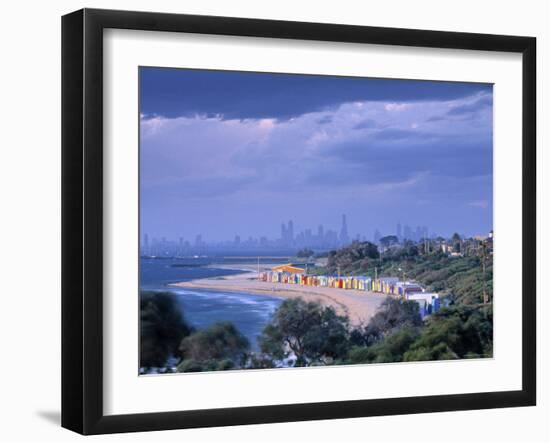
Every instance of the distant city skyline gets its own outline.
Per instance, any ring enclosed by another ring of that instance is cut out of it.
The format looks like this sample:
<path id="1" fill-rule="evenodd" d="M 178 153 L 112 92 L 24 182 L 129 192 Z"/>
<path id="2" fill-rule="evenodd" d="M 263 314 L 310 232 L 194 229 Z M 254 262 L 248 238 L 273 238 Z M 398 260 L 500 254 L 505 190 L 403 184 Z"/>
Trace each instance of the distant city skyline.
<path id="1" fill-rule="evenodd" d="M 319 236 L 319 228 L 326 234 L 373 240 L 376 235 L 401 234 L 426 226 L 433 232 L 447 237 L 456 231 L 469 237 L 492 230 L 492 85 L 486 84 L 379 79 L 151 68 L 140 68 L 140 208 L 141 235 L 147 232 L 150 242 L 153 237 L 194 242 L 199 235 L 204 242 L 247 241 L 248 237 L 274 239 L 291 235 Z"/>
<path id="2" fill-rule="evenodd" d="M 427 239 L 443 238 L 449 239 L 456 233 L 464 237 L 486 236 L 488 232 L 468 236 L 456 231 L 451 234 L 443 235 L 430 231 L 429 226 L 412 226 L 398 222 L 393 232 L 376 229 L 371 238 L 360 233 L 350 236 L 347 231 L 347 215 L 343 213 L 339 234 L 334 227 L 326 229 L 323 224 L 319 224 L 316 230 L 309 228 L 299 231 L 294 230 L 294 221 L 291 219 L 286 222 L 281 223 L 280 235 L 272 238 L 267 236 L 255 237 L 244 234 L 236 234 L 232 239 L 218 240 L 210 240 L 200 233 L 188 238 L 181 236 L 174 238 L 169 238 L 162 236 L 150 236 L 149 233 L 144 233 L 140 241 L 140 249 L 143 254 L 188 253 L 204 252 L 207 250 L 242 251 L 295 250 L 307 248 L 320 251 L 333 249 L 345 246 L 354 241 L 369 241 L 380 246 L 380 239 L 386 236 L 396 236 L 400 244 L 408 240 L 418 242 Z"/>
<path id="3" fill-rule="evenodd" d="M 333 226 L 329 227 L 322 223 L 313 226 L 303 227 L 299 224 L 298 230 L 293 219 L 281 222 L 279 231 L 277 235 L 275 225 L 271 235 L 264 235 L 256 236 L 249 234 L 244 230 L 226 238 L 206 235 L 202 232 L 196 233 L 181 233 L 171 236 L 142 231 L 141 245 L 147 244 L 147 238 L 150 242 L 154 239 L 160 240 L 164 238 L 169 241 L 179 241 L 184 240 L 192 244 L 196 242 L 197 238 L 207 243 L 226 243 L 230 242 L 243 243 L 251 239 L 259 240 L 263 239 L 274 240 L 282 240 L 282 244 L 288 245 L 297 239 L 312 237 L 331 239 L 330 244 L 344 244 L 356 240 L 378 243 L 380 238 L 389 235 L 395 235 L 400 241 L 404 239 L 417 240 L 425 237 L 429 238 L 440 237 L 449 238 L 456 233 L 464 237 L 473 237 L 477 235 L 486 235 L 492 228 L 486 231 L 472 232 L 464 232 L 460 230 L 453 230 L 446 232 L 440 232 L 432 231 L 427 225 L 410 225 L 406 223 L 397 222 L 393 229 L 374 228 L 373 232 L 364 232 L 358 231 L 353 234 L 348 234 L 347 225 L 347 214 L 342 214 L 346 221 L 345 228 Z M 344 231 L 346 236 L 341 237 Z M 305 243 L 300 240 L 299 244 Z"/>

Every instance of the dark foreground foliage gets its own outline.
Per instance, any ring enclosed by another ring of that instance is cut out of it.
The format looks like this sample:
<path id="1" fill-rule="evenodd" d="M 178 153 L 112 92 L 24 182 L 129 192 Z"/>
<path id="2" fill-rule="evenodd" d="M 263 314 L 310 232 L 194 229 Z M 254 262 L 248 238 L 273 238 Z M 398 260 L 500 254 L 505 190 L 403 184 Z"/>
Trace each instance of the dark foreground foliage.
<path id="1" fill-rule="evenodd" d="M 300 298 L 284 300 L 275 313 L 271 321 L 265 328 L 260 338 L 261 351 L 267 356 L 275 360 L 293 359 L 294 366 L 308 366 L 318 364 L 325 364 L 344 357 L 349 349 L 348 317 L 339 316 L 332 307 L 324 307 L 318 302 L 307 302 Z"/>
<path id="2" fill-rule="evenodd" d="M 401 327 L 395 329 L 388 335 L 372 342 L 370 346 L 356 346 L 349 351 L 349 363 L 378 363 L 412 361 L 446 360 L 455 359 L 492 357 L 493 341 L 492 343 L 493 332 L 492 305 L 475 307 L 463 306 L 454 306 L 443 309 L 429 317 L 423 326 L 415 326 L 409 322 L 403 323 Z"/>
<path id="3" fill-rule="evenodd" d="M 333 308 L 324 306 L 317 302 L 308 302 L 300 298 L 285 300 L 277 310 L 259 338 L 261 352 L 251 352 L 249 342 L 232 323 L 220 322 L 195 332 L 185 324 L 171 295 L 143 293 L 142 298 L 142 368 L 162 367 L 171 355 L 181 358 L 177 368 L 178 372 L 194 372 L 236 369 L 258 369 L 275 367 L 402 362 L 491 357 L 493 346 L 493 328 L 492 305 L 452 305 L 422 320 L 416 303 L 388 297 L 368 323 L 360 327 L 351 327 L 348 318 L 337 314 Z M 179 342 L 173 337 L 180 337 Z"/>
<path id="4" fill-rule="evenodd" d="M 450 305 L 424 320 L 420 318 L 418 303 L 388 297 L 367 325 L 352 328 L 348 318 L 337 314 L 333 308 L 298 298 L 284 301 L 276 311 L 258 339 L 261 352 L 251 352 L 249 342 L 231 323 L 221 322 L 199 331 L 194 331 L 185 321 L 173 294 L 144 292 L 140 296 L 141 340 L 140 365 L 145 369 L 165 366 L 170 357 L 179 358 L 178 371 L 187 372 L 239 369 L 256 369 L 286 366 L 301 366 L 437 360 L 491 357 L 493 352 L 493 323 L 492 304 L 482 304 L 484 290 L 492 301 L 492 256 L 474 252 L 465 256 L 453 256 L 427 250 L 423 245 L 410 242 L 398 245 L 395 238 L 388 236 L 384 241 L 385 250 L 381 255 L 371 242 L 355 242 L 337 251 L 329 251 L 327 267 L 312 270 L 321 274 L 392 276 L 418 281 L 429 291 L 438 292 Z M 460 246 L 460 237 L 456 234 L 452 240 Z M 310 256 L 313 251 L 305 250 L 299 255 Z"/>
<path id="5" fill-rule="evenodd" d="M 493 347 L 493 318 L 492 305 L 474 307 L 468 306 L 454 306 L 444 309 L 430 317 L 418 338 L 403 356 L 403 361 L 413 361 L 436 360 L 487 357 L 492 357 Z"/>
<path id="6" fill-rule="evenodd" d="M 419 335 L 419 328 L 415 328 L 410 326 L 406 326 L 401 329 L 393 333 L 382 340 L 376 342 L 370 346 L 356 346 L 350 350 L 346 363 L 354 364 L 365 363 L 381 363 L 398 362 L 403 361 L 403 355 L 417 339 Z"/>
<path id="7" fill-rule="evenodd" d="M 351 333 L 351 341 L 354 346 L 367 346 L 372 345 L 405 327 L 420 327 L 422 324 L 418 302 L 399 300 L 388 296 L 381 305 L 376 313 L 365 327 L 354 329 Z"/>
<path id="8" fill-rule="evenodd" d="M 217 370 L 225 370 L 243 367 L 246 362 L 248 357 L 247 352 L 249 348 L 249 343 L 246 337 L 242 335 L 232 323 L 228 322 L 219 322 L 205 329 L 192 334 L 182 340 L 179 349 L 182 360 L 178 367 L 179 372 L 195 372 Z"/>
<path id="9" fill-rule="evenodd" d="M 140 364 L 142 368 L 161 367 L 165 365 L 168 358 L 177 354 L 181 340 L 192 332 L 192 328 L 185 321 L 173 293 L 167 292 L 140 292 Z"/>
<path id="10" fill-rule="evenodd" d="M 493 318 L 491 305 L 451 305 L 422 321 L 417 302 L 387 297 L 369 323 L 361 327 L 351 328 L 347 317 L 337 315 L 331 307 L 323 307 L 319 302 L 306 302 L 300 298 L 285 301 L 280 307 L 264 330 L 260 339 L 262 354 L 252 358 L 247 367 L 259 368 L 274 367 L 284 360 L 286 366 L 302 366 L 336 364 L 382 363 L 492 357 Z"/>

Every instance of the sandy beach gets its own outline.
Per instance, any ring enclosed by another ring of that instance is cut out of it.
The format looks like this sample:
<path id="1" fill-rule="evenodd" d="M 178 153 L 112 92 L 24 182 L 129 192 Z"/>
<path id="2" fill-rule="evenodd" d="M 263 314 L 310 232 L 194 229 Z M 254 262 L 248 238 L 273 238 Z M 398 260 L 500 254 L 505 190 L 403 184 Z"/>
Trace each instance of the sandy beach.
<path id="1" fill-rule="evenodd" d="M 317 300 L 325 305 L 334 307 L 338 313 L 348 315 L 353 325 L 366 324 L 375 312 L 386 296 L 377 293 L 354 290 L 346 290 L 333 288 L 305 286 L 290 284 L 264 282 L 257 279 L 257 270 L 256 265 L 238 265 L 238 269 L 249 271 L 229 276 L 193 280 L 186 282 L 175 283 L 171 286 L 188 288 L 207 289 L 218 291 L 239 292 L 250 293 L 258 295 L 266 295 L 283 298 L 294 298 L 301 297 L 306 300 Z M 226 267 L 236 269 L 235 265 Z M 217 268 L 224 267 L 217 264 Z"/>

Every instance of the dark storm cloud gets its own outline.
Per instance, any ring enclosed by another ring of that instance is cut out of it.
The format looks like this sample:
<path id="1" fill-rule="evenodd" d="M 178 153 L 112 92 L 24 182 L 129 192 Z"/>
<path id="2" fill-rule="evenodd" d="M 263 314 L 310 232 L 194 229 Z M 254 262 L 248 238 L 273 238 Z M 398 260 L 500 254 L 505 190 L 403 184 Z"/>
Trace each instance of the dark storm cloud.
<path id="1" fill-rule="evenodd" d="M 483 84 L 380 79 L 370 79 L 346 77 L 279 74 L 264 74 L 240 72 L 170 69 L 166 68 L 140 68 L 141 114 L 171 117 L 202 115 L 207 116 L 219 116 L 224 119 L 248 119 L 271 118 L 284 120 L 311 112 L 334 109 L 343 103 L 358 101 L 437 101 L 452 100 L 465 97 L 491 90 L 491 85 Z"/>

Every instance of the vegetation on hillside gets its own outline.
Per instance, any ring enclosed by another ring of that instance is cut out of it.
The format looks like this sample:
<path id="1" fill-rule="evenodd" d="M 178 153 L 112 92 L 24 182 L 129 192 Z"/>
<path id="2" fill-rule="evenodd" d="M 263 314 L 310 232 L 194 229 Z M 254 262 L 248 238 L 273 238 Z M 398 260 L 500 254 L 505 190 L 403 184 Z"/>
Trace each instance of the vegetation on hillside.
<path id="1" fill-rule="evenodd" d="M 339 272 L 343 275 L 352 275 L 367 271 L 370 265 L 377 262 L 379 258 L 378 248 L 373 244 L 369 242 L 354 242 L 350 245 L 337 250 L 333 250 L 328 253 L 328 259 L 326 268 L 318 268 L 313 271 L 320 274 L 324 273 L 335 274 Z"/>
<path id="2" fill-rule="evenodd" d="M 492 257 L 484 258 L 477 255 L 452 257 L 439 251 L 427 254 L 420 254 L 419 247 L 412 242 L 407 242 L 404 246 L 391 248 L 379 255 L 375 245 L 369 242 L 355 242 L 350 245 L 337 251 L 329 252 L 327 267 L 317 268 L 314 272 L 318 274 L 364 275 L 372 277 L 381 277 L 385 276 L 417 281 L 428 290 L 440 293 L 440 297 L 446 297 L 455 304 L 477 304 L 483 302 L 484 285 L 490 300 L 492 299 L 493 281 Z M 485 277 L 483 271 L 482 260 L 485 260 Z"/>

